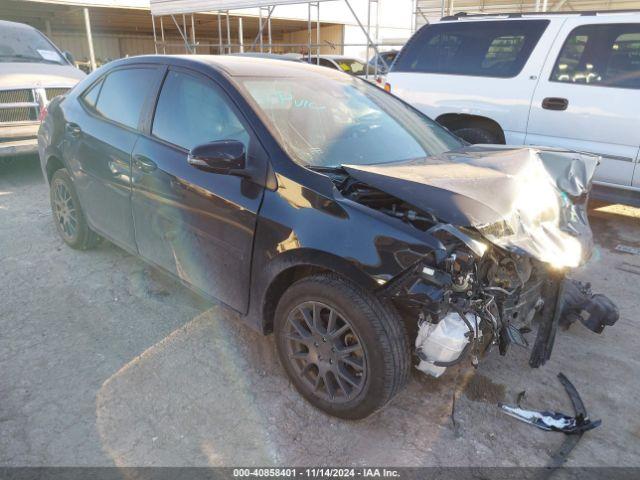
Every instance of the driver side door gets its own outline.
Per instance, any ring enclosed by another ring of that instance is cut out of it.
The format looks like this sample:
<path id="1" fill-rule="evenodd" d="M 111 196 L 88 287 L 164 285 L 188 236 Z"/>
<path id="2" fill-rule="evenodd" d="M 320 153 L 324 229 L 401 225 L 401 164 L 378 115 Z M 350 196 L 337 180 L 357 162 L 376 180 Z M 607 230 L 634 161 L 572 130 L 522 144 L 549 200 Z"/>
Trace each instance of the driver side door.
<path id="1" fill-rule="evenodd" d="M 195 146 L 218 140 L 238 140 L 244 144 L 247 164 L 258 165 L 266 171 L 266 156 L 245 118 L 220 86 L 210 79 L 193 71 L 174 67 L 168 69 L 158 97 L 152 122 L 136 145 L 132 155 L 132 206 L 136 241 L 141 255 L 151 262 L 162 267 L 203 293 L 218 299 L 241 313 L 247 311 L 252 248 L 257 216 L 263 195 L 263 188 L 245 178 L 202 171 L 186 163 L 188 151 Z"/>

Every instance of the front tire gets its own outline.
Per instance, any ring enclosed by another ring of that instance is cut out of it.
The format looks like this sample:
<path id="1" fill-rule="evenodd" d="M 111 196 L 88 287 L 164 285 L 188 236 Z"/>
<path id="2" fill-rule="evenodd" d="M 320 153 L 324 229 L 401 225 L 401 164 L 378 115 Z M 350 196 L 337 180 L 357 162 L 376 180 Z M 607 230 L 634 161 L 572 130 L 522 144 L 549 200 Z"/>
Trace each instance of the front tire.
<path id="1" fill-rule="evenodd" d="M 93 248 L 100 242 L 100 237 L 94 232 L 90 228 L 87 223 L 76 192 L 71 177 L 66 169 L 60 169 L 53 173 L 50 183 L 50 199 L 54 221 L 58 232 L 64 242 L 72 248 L 82 250 Z"/>
<path id="2" fill-rule="evenodd" d="M 373 295 L 347 280 L 332 274 L 321 274 L 302 279 L 293 284 L 283 295 L 276 310 L 275 323 L 276 344 L 280 360 L 296 389 L 314 406 L 333 416 L 348 419 L 361 419 L 370 415 L 390 401 L 408 381 L 410 367 L 410 350 L 404 325 L 397 311 L 390 305 L 384 304 Z"/>

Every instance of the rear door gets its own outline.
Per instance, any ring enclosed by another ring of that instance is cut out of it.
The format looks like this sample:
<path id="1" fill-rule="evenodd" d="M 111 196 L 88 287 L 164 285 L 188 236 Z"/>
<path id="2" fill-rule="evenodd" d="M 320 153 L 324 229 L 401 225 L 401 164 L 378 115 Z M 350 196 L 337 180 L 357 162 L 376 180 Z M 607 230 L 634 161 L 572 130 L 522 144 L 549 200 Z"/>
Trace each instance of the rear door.
<path id="1" fill-rule="evenodd" d="M 74 181 L 84 211 L 91 226 L 116 243 L 132 251 L 136 251 L 131 210 L 131 153 L 139 135 L 138 127 L 144 105 L 150 98 L 148 94 L 161 77 L 161 73 L 157 66 L 130 66 L 113 70 L 88 89 L 79 99 L 80 105 L 67 116 L 65 136 L 65 157 L 73 164 Z"/>
<path id="2" fill-rule="evenodd" d="M 398 55 L 387 78 L 393 93 L 434 119 L 444 114 L 463 114 L 487 117 L 497 122 L 504 130 L 507 143 L 521 145 L 524 141 L 530 101 L 548 49 L 558 31 L 561 22 L 545 19 L 508 19 L 484 21 L 454 21 L 438 23 L 424 27 L 416 33 Z"/>
<path id="3" fill-rule="evenodd" d="M 584 17 L 567 20 L 556 44 L 551 51 L 533 98 L 526 139 L 526 144 L 562 147 L 602 155 L 602 162 L 596 172 L 595 181 L 622 186 L 631 186 L 640 139 L 638 126 L 640 102 L 640 23 L 630 23 L 622 16 L 615 20 L 604 20 L 597 17 L 585 24 Z"/>
<path id="4" fill-rule="evenodd" d="M 136 239 L 140 254 L 148 260 L 164 268 L 201 291 L 220 300 L 240 312 L 246 312 L 248 305 L 250 265 L 257 214 L 263 197 L 263 188 L 243 178 L 202 171 L 188 164 L 187 157 L 189 150 L 198 145 L 220 140 L 239 140 L 245 144 L 248 165 L 252 163 L 266 172 L 266 156 L 245 118 L 220 86 L 212 80 L 193 71 L 171 67 L 167 73 L 159 94 L 152 123 L 137 143 L 133 153 L 133 193 L 132 200 Z"/>

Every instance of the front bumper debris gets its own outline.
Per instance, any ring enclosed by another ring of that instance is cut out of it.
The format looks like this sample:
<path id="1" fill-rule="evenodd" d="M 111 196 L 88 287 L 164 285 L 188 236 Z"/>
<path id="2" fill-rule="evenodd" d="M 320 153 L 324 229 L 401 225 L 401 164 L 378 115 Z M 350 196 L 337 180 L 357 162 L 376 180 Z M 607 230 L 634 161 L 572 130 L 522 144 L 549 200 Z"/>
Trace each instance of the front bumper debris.
<path id="1" fill-rule="evenodd" d="M 567 434 L 581 434 L 587 431 L 595 428 L 601 424 L 601 420 L 590 420 L 583 403 L 575 388 L 563 373 L 559 373 L 558 376 L 572 402 L 575 412 L 575 416 L 570 416 L 565 414 L 552 411 L 542 411 L 525 409 L 519 405 L 514 405 L 498 404 L 499 408 L 506 414 L 524 422 L 546 431 L 555 431 Z"/>

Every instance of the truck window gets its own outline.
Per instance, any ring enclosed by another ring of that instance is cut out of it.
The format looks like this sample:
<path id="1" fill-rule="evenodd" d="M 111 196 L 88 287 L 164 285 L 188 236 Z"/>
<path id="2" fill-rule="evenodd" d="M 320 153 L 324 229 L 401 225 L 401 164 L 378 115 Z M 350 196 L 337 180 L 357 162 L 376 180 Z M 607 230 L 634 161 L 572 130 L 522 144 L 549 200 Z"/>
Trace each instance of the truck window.
<path id="1" fill-rule="evenodd" d="M 601 24 L 579 26 L 571 32 L 565 42 L 554 67 L 550 80 L 557 82 L 581 84 L 585 85 L 640 89 L 640 24 Z"/>
<path id="2" fill-rule="evenodd" d="M 514 77 L 519 74 L 549 23 L 549 20 L 508 20 L 510 21 L 448 22 L 425 26 L 415 34 L 398 56 L 392 70 L 398 72 L 433 73 L 504 78 Z"/>

